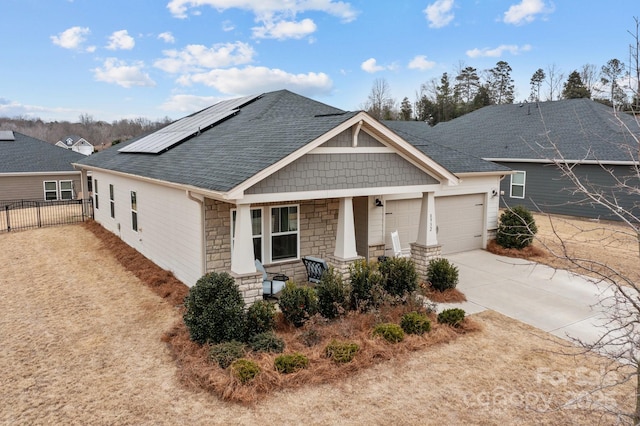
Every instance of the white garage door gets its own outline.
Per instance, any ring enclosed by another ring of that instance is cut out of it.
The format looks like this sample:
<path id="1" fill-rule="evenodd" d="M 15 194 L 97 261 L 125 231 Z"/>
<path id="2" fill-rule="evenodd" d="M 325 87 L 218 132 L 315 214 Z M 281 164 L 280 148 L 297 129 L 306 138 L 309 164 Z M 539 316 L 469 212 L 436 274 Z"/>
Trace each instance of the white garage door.
<path id="1" fill-rule="evenodd" d="M 442 247 L 442 254 L 448 254 L 482 248 L 483 244 L 484 212 L 485 206 L 484 207 L 485 194 L 472 194 L 459 196 L 439 197 L 435 199 L 436 210 L 437 234 L 438 242 Z"/>
<path id="2" fill-rule="evenodd" d="M 400 242 L 403 250 L 410 250 L 410 243 L 415 242 L 418 232 L 421 203 L 421 199 L 417 199 L 399 200 L 391 200 L 385 201 L 385 218 L 386 222 L 385 226 L 386 230 L 385 241 L 387 251 L 385 255 L 393 256 L 393 247 L 390 235 L 394 230 L 398 231 Z"/>

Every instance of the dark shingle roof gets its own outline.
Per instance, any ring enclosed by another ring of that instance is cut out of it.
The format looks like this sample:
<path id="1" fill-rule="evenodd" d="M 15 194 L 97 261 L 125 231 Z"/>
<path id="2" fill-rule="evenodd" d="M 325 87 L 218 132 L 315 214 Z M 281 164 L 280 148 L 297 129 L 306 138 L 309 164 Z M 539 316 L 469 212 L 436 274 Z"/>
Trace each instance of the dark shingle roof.
<path id="1" fill-rule="evenodd" d="M 430 139 L 447 146 L 462 149 L 478 157 L 492 159 L 532 159 L 536 160 L 558 158 L 554 143 L 566 160 L 632 161 L 629 148 L 637 160 L 637 144 L 618 119 L 622 120 L 630 129 L 638 134 L 639 127 L 632 116 L 622 113 L 614 116 L 612 108 L 588 99 L 572 99 L 549 102 L 501 105 L 488 106 L 448 122 L 440 123 L 426 133 Z"/>
<path id="2" fill-rule="evenodd" d="M 134 143 L 135 139 L 84 158 L 79 164 L 101 168 L 221 192 L 228 191 L 358 114 L 360 112 L 347 112 L 284 90 L 264 94 L 254 101 L 242 107 L 239 113 L 160 154 L 118 152 L 121 147 Z M 400 134 L 409 142 L 414 144 L 427 155 L 452 172 L 490 172 L 509 170 L 504 167 L 469 156 L 449 148 L 433 145 L 412 134 Z"/>
<path id="3" fill-rule="evenodd" d="M 411 121 L 384 121 L 383 123 L 397 134 L 420 150 L 442 166 L 454 173 L 487 172 L 494 172 L 509 171 L 510 169 L 501 165 L 496 164 L 443 145 L 434 142 L 430 135 L 431 129 L 429 125 L 423 122 Z"/>
<path id="4" fill-rule="evenodd" d="M 52 145 L 47 142 L 16 132 L 13 132 L 15 140 L 0 140 L 0 173 L 29 173 L 44 172 L 75 171 L 73 163 L 85 158 L 85 156 L 76 152 Z"/>
<path id="5" fill-rule="evenodd" d="M 357 114 L 356 112 L 346 112 L 285 90 L 267 93 L 242 108 L 238 114 L 190 139 L 160 154 L 121 153 L 117 151 L 122 147 L 134 142 L 136 139 L 118 145 L 83 159 L 80 164 L 102 168 L 222 192 L 230 190 L 262 170 L 277 162 Z"/>

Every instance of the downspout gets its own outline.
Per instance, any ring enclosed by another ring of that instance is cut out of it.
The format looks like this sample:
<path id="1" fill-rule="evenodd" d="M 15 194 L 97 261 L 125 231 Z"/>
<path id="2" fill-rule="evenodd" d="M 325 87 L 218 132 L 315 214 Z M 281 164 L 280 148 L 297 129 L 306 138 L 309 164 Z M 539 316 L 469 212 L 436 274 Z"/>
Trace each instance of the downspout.
<path id="1" fill-rule="evenodd" d="M 354 148 L 358 146 L 358 136 L 361 128 L 363 124 L 363 120 L 360 120 L 355 126 L 355 130 L 353 134 L 352 147 L 354 147 Z"/>
<path id="2" fill-rule="evenodd" d="M 200 195 L 199 194 L 195 196 L 190 190 L 186 190 L 186 195 L 188 199 L 194 201 L 200 205 L 201 228 L 200 237 L 200 241 L 202 253 L 201 268 L 201 272 L 200 276 L 206 275 L 207 268 L 206 255 L 207 257 L 205 234 L 206 233 L 205 228 L 204 200 L 204 196 Z"/>

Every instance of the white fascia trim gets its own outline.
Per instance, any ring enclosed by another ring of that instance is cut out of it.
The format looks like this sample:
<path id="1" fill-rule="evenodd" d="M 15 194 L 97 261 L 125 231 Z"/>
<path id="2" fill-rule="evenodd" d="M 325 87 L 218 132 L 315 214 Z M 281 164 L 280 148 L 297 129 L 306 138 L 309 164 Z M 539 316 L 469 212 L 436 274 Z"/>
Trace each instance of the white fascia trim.
<path id="1" fill-rule="evenodd" d="M 564 164 L 573 164 L 596 165 L 618 165 L 631 166 L 640 165 L 640 162 L 636 161 L 625 161 L 605 160 L 601 161 L 595 160 L 584 160 L 562 159 L 531 159 L 509 158 L 482 158 L 487 161 L 498 162 L 525 163 L 548 164 L 555 164 L 559 163 Z"/>
<path id="2" fill-rule="evenodd" d="M 18 172 L 0 173 L 0 177 L 16 177 L 39 176 L 52 176 L 73 175 L 79 175 L 82 173 L 79 171 L 69 171 L 65 172 L 61 171 L 55 172 Z"/>
<path id="3" fill-rule="evenodd" d="M 283 193 L 255 194 L 245 194 L 241 202 L 243 204 L 251 204 L 298 201 L 321 199 L 350 197 L 369 196 L 379 196 L 382 194 L 402 194 L 415 193 L 434 192 L 441 189 L 441 184 L 435 184 L 431 185 L 421 185 L 403 186 L 348 189 L 341 189 L 310 191 L 291 192 Z"/>
<path id="4" fill-rule="evenodd" d="M 464 177 L 471 177 L 494 176 L 501 176 L 515 174 L 515 171 L 511 170 L 507 171 L 480 172 L 472 172 L 456 173 L 457 176 L 461 178 Z"/>
<path id="5" fill-rule="evenodd" d="M 101 172 L 106 174 L 110 174 L 135 180 L 154 184 L 165 187 L 187 191 L 187 193 L 201 195 L 208 198 L 228 202 L 229 200 L 225 192 L 224 193 L 208 190 L 190 185 L 179 184 L 157 179 L 145 177 L 128 173 L 122 172 L 90 166 L 75 164 L 73 165 L 89 171 Z"/>

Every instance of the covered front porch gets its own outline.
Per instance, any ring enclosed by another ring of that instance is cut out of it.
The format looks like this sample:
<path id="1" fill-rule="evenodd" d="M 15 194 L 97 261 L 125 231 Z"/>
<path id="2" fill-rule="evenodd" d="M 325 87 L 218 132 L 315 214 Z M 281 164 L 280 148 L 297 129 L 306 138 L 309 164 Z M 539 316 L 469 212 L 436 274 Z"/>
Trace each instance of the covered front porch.
<path id="1" fill-rule="evenodd" d="M 286 275 L 296 282 L 303 282 L 307 280 L 306 270 L 300 258 L 307 256 L 320 257 L 348 280 L 349 265 L 357 259 L 375 259 L 392 251 L 385 243 L 385 236 L 394 230 L 385 229 L 384 210 L 381 205 L 384 195 L 363 195 L 355 194 L 339 197 L 289 201 L 284 200 L 270 203 L 229 203 L 211 200 L 205 201 L 205 214 L 207 271 L 228 270 L 237 281 L 247 305 L 262 298 L 262 273 L 256 270 L 255 259 L 259 259 L 269 273 Z M 440 255 L 440 247 L 437 240 L 434 191 L 422 192 L 421 208 L 419 219 L 418 234 L 411 246 L 411 256 L 423 280 L 429 259 Z"/>

